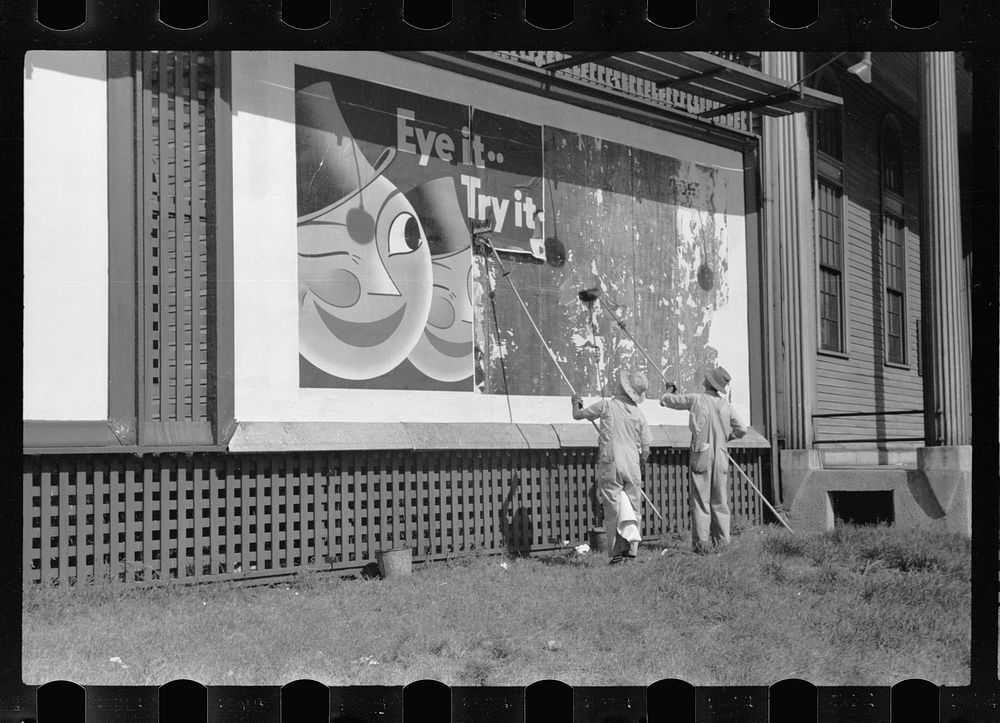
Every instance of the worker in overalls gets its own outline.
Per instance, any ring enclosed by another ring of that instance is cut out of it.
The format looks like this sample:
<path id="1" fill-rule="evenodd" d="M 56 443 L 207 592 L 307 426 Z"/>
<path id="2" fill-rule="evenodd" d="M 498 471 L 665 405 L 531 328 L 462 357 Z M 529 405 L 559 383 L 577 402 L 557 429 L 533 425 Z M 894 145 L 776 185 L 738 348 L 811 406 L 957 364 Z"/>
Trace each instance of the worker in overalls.
<path id="1" fill-rule="evenodd" d="M 636 558 L 641 535 L 639 524 L 642 494 L 641 489 L 642 480 L 641 469 L 650 452 L 651 434 L 647 420 L 640 408 L 648 383 L 644 373 L 634 370 L 620 370 L 614 396 L 584 408 L 582 398 L 576 395 L 572 397 L 573 419 L 599 420 L 598 426 L 597 495 L 603 506 L 606 540 L 615 542 L 608 549 L 612 564 Z"/>
<path id="2" fill-rule="evenodd" d="M 691 438 L 689 465 L 691 478 L 689 500 L 694 551 L 705 555 L 714 547 L 724 546 L 730 542 L 730 514 L 727 483 L 729 464 L 727 445 L 729 440 L 743 437 L 747 430 L 724 396 L 731 377 L 724 368 L 718 367 L 705 373 L 703 393 L 677 394 L 675 384 L 667 384 L 667 393 L 660 398 L 660 404 L 671 409 L 690 410 L 689 423 Z"/>

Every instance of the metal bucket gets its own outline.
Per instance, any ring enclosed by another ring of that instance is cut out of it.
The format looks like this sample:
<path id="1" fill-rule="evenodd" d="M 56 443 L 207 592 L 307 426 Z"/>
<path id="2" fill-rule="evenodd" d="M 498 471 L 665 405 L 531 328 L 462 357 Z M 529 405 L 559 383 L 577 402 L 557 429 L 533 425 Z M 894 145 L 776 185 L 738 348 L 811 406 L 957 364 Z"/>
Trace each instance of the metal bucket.
<path id="1" fill-rule="evenodd" d="M 588 543 L 592 552 L 606 552 L 607 548 L 606 532 L 602 529 L 593 529 L 588 532 Z"/>
<path id="2" fill-rule="evenodd" d="M 411 571 L 412 553 L 411 548 L 407 547 L 401 547 L 387 550 L 381 550 L 376 553 L 376 558 L 378 566 L 379 574 L 382 579 L 409 575 Z"/>

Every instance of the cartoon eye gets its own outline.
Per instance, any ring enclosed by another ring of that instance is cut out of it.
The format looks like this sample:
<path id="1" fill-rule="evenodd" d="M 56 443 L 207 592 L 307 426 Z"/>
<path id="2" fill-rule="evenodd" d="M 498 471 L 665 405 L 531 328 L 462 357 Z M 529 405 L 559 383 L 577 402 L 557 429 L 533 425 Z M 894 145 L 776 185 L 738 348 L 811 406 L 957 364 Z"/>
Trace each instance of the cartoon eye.
<path id="1" fill-rule="evenodd" d="M 412 214 L 405 212 L 395 217 L 390 226 L 388 237 L 388 256 L 411 253 L 419 248 L 422 242 L 422 235 L 418 221 Z"/>

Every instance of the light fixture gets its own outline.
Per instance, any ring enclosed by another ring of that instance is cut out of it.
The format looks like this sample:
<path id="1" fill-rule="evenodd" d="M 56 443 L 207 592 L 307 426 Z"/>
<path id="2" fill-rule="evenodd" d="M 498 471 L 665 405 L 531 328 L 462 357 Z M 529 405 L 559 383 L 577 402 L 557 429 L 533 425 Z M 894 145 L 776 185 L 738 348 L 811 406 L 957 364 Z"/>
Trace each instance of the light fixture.
<path id="1" fill-rule="evenodd" d="M 867 84 L 871 82 L 872 52 L 864 52 L 863 59 L 859 62 L 847 68 L 848 72 L 858 76 L 861 80 Z M 819 71 L 833 63 L 851 51 L 843 51 L 830 58 L 807 74 L 788 88 L 792 90 L 801 85 L 807 80 L 818 73 Z"/>
<path id="2" fill-rule="evenodd" d="M 872 56 L 872 52 L 864 52 L 863 59 L 859 62 L 847 68 L 847 72 L 858 76 L 860 80 L 867 84 L 871 84 Z"/>

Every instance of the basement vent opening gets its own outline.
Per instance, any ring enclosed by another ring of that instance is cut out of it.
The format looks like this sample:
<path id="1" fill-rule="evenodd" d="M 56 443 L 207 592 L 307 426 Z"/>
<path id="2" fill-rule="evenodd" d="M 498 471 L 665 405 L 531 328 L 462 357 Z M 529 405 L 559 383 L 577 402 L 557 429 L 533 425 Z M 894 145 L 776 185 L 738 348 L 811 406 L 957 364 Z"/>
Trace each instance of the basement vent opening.
<path id="1" fill-rule="evenodd" d="M 829 492 L 836 527 L 843 524 L 862 525 L 894 524 L 893 491 L 849 491 Z"/>

